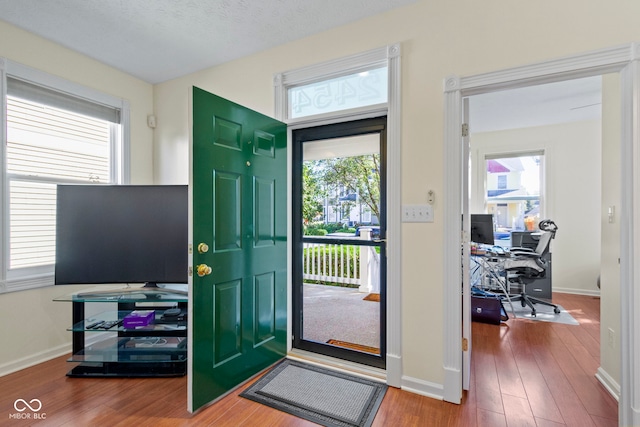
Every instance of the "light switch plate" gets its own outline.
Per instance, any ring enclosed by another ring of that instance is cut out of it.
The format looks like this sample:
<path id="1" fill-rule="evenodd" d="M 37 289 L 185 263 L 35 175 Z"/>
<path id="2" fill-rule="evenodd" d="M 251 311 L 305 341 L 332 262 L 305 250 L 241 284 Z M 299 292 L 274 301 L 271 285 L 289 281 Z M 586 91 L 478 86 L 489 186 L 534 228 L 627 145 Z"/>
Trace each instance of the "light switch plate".
<path id="1" fill-rule="evenodd" d="M 433 207 L 430 205 L 403 205 L 402 216 L 402 222 L 433 222 Z"/>

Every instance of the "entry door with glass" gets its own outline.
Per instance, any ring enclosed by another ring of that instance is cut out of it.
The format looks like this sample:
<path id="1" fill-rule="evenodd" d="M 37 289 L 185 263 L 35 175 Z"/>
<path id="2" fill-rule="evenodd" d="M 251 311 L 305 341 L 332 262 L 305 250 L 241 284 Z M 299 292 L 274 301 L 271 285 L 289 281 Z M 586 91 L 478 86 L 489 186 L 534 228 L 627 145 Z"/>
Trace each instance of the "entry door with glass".
<path id="1" fill-rule="evenodd" d="M 381 368 L 385 368 L 386 336 L 386 254 L 385 171 L 386 117 L 381 117 L 297 130 L 293 131 L 294 176 L 293 181 L 294 200 L 293 205 L 293 276 L 294 280 L 293 323 L 294 338 L 293 347 Z"/>

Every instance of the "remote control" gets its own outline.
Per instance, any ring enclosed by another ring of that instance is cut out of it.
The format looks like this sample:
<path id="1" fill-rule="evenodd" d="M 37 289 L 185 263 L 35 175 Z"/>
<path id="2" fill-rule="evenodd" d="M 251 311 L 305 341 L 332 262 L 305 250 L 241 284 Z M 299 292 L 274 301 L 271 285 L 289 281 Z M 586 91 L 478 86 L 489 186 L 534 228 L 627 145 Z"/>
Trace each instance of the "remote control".
<path id="1" fill-rule="evenodd" d="M 104 321 L 96 321 L 86 326 L 86 329 L 93 329 L 98 327 L 104 323 Z"/>
<path id="2" fill-rule="evenodd" d="M 122 321 L 120 320 L 114 320 L 112 321 L 106 321 L 99 327 L 102 329 L 109 329 L 113 327 L 122 323 Z"/>

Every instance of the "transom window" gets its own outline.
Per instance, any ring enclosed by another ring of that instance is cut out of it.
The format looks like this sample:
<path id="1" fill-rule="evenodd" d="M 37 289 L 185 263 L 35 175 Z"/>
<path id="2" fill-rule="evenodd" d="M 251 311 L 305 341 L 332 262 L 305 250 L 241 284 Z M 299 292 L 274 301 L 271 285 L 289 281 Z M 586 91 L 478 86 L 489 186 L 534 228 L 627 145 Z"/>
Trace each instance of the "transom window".
<path id="1" fill-rule="evenodd" d="M 386 103 L 388 96 L 388 76 L 387 66 L 367 70 L 334 78 L 326 79 L 312 83 L 288 88 L 288 104 L 289 108 L 288 117 L 293 119 L 346 110 Z"/>

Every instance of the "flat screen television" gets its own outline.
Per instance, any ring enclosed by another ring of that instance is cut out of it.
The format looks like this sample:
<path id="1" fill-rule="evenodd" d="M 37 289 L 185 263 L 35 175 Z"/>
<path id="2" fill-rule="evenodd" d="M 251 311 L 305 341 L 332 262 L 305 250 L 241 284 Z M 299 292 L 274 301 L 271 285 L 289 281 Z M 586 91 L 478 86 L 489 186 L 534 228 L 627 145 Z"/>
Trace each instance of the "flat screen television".
<path id="1" fill-rule="evenodd" d="M 470 231 L 471 237 L 471 241 L 480 244 L 495 245 L 494 229 L 493 218 L 493 214 L 470 214 L 471 226 Z"/>
<path id="2" fill-rule="evenodd" d="M 186 284 L 188 280 L 188 186 L 122 185 L 59 185 L 57 192 L 55 284 L 144 284 L 144 288 L 157 288 L 159 284 Z"/>

